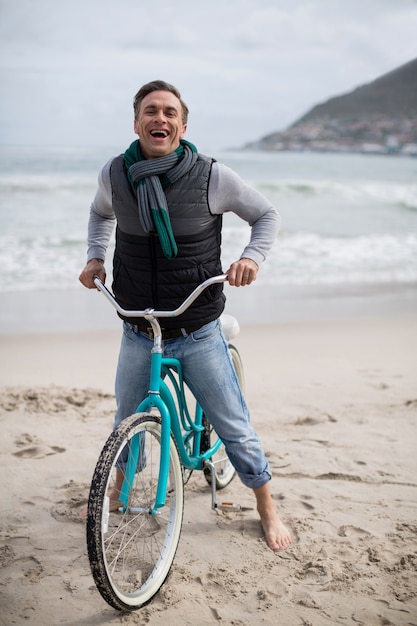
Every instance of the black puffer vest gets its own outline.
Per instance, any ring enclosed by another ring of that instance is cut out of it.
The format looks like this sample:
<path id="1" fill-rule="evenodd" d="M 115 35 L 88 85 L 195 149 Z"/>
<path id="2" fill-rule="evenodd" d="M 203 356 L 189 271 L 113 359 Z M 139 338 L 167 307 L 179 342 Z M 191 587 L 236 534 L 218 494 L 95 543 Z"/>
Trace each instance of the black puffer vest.
<path id="1" fill-rule="evenodd" d="M 119 304 L 127 310 L 152 308 L 162 310 L 176 309 L 199 283 L 208 278 L 222 273 L 220 258 L 222 217 L 210 214 L 208 202 L 208 186 L 213 160 L 200 154 L 196 163 L 188 173 L 165 191 L 172 227 L 178 250 L 177 256 L 169 260 L 164 256 L 157 234 L 148 234 L 143 231 L 139 220 L 137 198 L 127 178 L 123 154 L 113 160 L 110 171 L 113 207 L 117 219 L 116 244 L 113 265 L 113 291 Z M 190 327 L 197 328 L 217 318 L 223 312 L 225 300 L 222 284 L 209 287 L 191 306 L 185 313 L 176 318 L 164 318 L 162 326 L 166 328 Z M 143 319 L 127 318 L 131 324 L 145 324 Z"/>

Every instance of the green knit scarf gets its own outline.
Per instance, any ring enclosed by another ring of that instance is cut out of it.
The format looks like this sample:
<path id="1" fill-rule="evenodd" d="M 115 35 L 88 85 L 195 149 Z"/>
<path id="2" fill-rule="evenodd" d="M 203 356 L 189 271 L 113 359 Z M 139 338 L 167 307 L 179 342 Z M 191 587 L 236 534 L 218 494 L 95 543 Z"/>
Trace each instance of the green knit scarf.
<path id="1" fill-rule="evenodd" d="M 174 258 L 177 254 L 178 250 L 173 233 L 166 199 L 164 190 L 188 172 L 196 162 L 198 155 L 197 148 L 189 142 L 181 139 L 179 147 L 173 152 L 163 157 L 151 159 L 145 159 L 140 149 L 140 140 L 135 140 L 124 153 L 124 159 L 128 172 L 128 178 L 137 195 L 139 218 L 142 226 L 147 233 L 157 231 L 165 258 Z"/>

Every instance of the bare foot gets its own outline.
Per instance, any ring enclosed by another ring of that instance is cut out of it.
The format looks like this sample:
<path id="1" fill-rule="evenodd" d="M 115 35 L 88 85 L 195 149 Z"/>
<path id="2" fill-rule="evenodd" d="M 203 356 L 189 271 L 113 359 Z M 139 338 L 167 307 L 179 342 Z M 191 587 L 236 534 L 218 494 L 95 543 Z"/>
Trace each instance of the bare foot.
<path id="1" fill-rule="evenodd" d="M 260 514 L 262 527 L 264 531 L 267 544 L 270 549 L 274 551 L 282 550 L 288 548 L 292 542 L 291 534 L 279 517 L 275 509 L 272 516 L 268 514 L 264 515 Z"/>
<path id="2" fill-rule="evenodd" d="M 266 541 L 269 548 L 274 551 L 278 551 L 288 548 L 292 542 L 291 534 L 281 520 L 277 512 L 269 491 L 269 485 L 267 484 L 262 487 L 254 490 L 257 500 L 257 509 L 260 516 L 262 527 L 265 534 Z"/>

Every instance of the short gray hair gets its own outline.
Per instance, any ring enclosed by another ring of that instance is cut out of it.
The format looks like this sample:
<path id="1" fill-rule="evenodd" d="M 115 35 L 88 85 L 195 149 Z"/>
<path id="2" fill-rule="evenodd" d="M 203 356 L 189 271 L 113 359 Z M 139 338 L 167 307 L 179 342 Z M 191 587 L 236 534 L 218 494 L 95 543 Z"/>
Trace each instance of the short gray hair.
<path id="1" fill-rule="evenodd" d="M 175 95 L 180 101 L 182 109 L 182 120 L 183 124 L 187 124 L 189 111 L 188 107 L 181 97 L 179 90 L 171 84 L 161 80 L 156 80 L 147 83 L 140 88 L 134 98 L 133 104 L 135 119 L 137 119 L 142 101 L 148 95 L 154 91 L 167 91 Z"/>

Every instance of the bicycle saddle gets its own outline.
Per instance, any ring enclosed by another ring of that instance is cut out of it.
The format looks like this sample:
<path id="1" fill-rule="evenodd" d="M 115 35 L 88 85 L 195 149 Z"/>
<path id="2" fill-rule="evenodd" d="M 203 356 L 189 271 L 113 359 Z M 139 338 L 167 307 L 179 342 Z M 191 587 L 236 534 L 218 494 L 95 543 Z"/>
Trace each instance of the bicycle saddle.
<path id="1" fill-rule="evenodd" d="M 220 317 L 221 326 L 225 336 L 226 340 L 229 341 L 238 335 L 240 331 L 239 325 L 236 319 L 231 315 L 223 313 Z"/>

